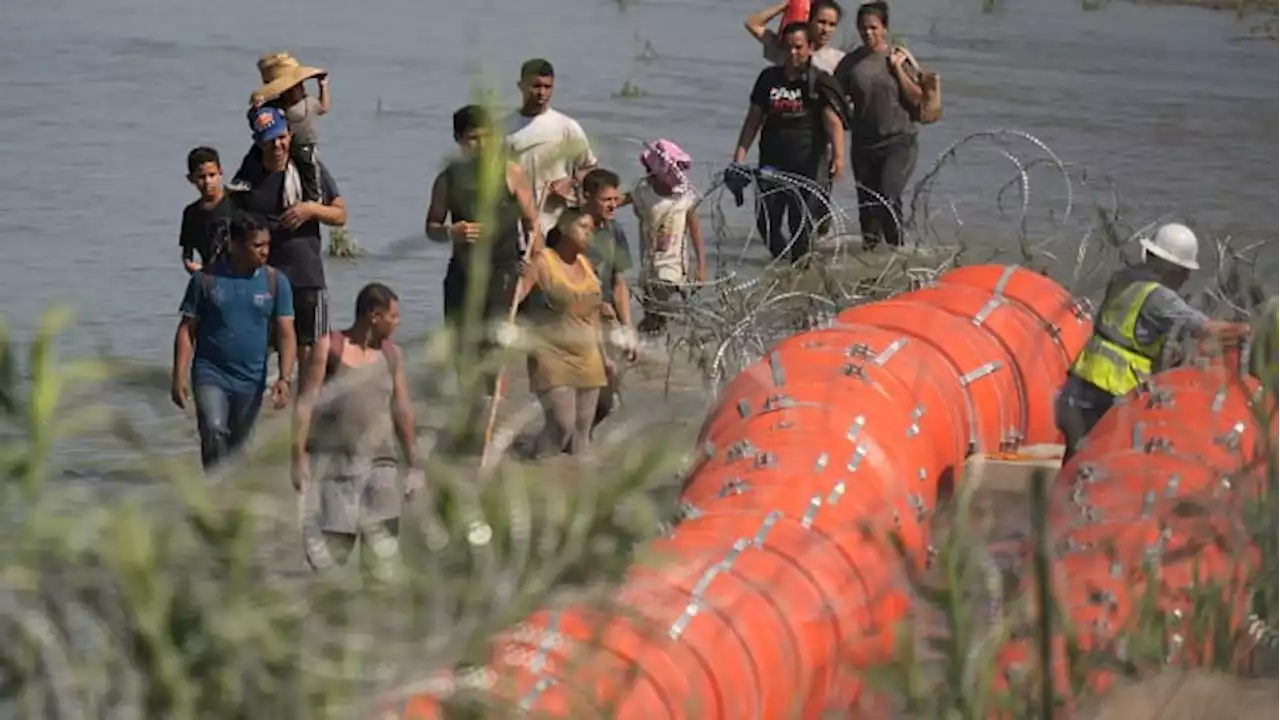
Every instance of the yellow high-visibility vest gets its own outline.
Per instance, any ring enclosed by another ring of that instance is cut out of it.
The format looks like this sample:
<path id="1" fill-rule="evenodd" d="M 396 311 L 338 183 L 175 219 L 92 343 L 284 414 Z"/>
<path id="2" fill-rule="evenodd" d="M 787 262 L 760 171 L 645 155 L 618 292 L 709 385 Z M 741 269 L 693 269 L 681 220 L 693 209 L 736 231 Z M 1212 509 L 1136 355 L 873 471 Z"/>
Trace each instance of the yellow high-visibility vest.
<path id="1" fill-rule="evenodd" d="M 1105 302 L 1098 313 L 1093 334 L 1071 368 L 1072 374 L 1116 396 L 1125 395 L 1152 373 L 1155 362 L 1162 356 L 1164 345 L 1164 337 L 1145 344 L 1138 341 L 1135 330 L 1140 310 L 1150 294 L 1161 286 L 1156 282 L 1134 282 Z"/>

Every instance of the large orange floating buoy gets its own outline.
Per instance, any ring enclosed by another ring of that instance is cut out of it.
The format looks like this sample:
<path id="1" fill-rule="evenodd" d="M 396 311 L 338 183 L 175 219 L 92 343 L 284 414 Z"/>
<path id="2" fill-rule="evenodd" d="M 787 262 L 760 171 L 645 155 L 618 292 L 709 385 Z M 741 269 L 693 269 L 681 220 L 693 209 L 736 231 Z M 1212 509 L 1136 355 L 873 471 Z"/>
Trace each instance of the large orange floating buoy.
<path id="1" fill-rule="evenodd" d="M 492 696 L 526 712 L 564 718 L 608 714 L 627 720 L 729 720 L 778 717 L 883 716 L 888 713 L 864 671 L 891 661 L 910 611 L 912 574 L 930 558 L 928 519 L 969 452 L 1006 447 L 1049 435 L 1051 378 L 1068 365 L 1088 337 L 1088 321 L 1069 308 L 1071 295 L 1050 280 L 1020 268 L 986 266 L 948 274 L 937 286 L 916 294 L 848 309 L 831 328 L 798 334 L 780 342 L 727 384 L 701 428 L 696 456 L 681 491 L 681 518 L 669 535 L 649 545 L 658 562 L 646 556 L 631 568 L 608 608 L 581 604 L 537 613 L 491 646 Z M 1150 485 L 1165 488 L 1174 457 L 1140 458 L 1129 447 L 1097 443 L 1094 453 L 1114 449 L 1108 466 L 1084 470 L 1080 493 L 1057 484 L 1062 509 L 1083 497 L 1122 525 L 1078 528 L 1066 513 L 1053 518 L 1060 535 L 1085 543 L 1117 536 L 1131 564 L 1154 542 L 1184 547 L 1200 520 L 1168 517 L 1178 498 L 1157 498 L 1152 517 L 1124 526 L 1122 497 Z M 1082 553 L 1057 568 L 1120 599 L 1079 618 L 1106 626 L 1133 604 L 1134 575 L 1113 578 L 1095 554 Z M 426 693 L 401 706 L 402 717 L 434 718 L 437 700 Z M 1216 473 L 1186 471 L 1181 487 L 1212 487 Z M 1239 406 L 1235 397 L 1227 399 L 1214 427 L 1224 434 Z M 1215 398 L 1189 389 L 1182 404 L 1202 412 Z M 793 2 L 783 23 L 807 18 L 809 2 Z M 1189 566 L 1167 567 L 1171 584 L 1183 583 Z M 1257 444 L 1252 434 L 1225 439 L 1223 447 Z M 1096 482 L 1131 469 L 1142 471 L 1136 480 Z M 1207 565 L 1217 571 L 1229 566 L 1232 556 L 1221 552 Z M 1213 526 L 1229 533 L 1233 525 L 1225 518 Z M 1102 460 L 1083 451 L 1079 463 Z M 1200 453 L 1225 463 L 1222 453 Z M 1195 438 L 1173 437 L 1179 447 Z M 1094 597 L 1077 591 L 1072 601 Z M 1161 418 L 1146 416 L 1153 430 Z"/>

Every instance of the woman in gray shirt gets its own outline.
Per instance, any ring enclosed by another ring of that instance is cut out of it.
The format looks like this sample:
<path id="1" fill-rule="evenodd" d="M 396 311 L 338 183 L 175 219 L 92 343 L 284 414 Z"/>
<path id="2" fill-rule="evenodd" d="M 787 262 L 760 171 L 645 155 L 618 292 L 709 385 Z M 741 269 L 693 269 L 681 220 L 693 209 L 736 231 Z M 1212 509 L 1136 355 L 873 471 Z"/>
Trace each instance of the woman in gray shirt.
<path id="1" fill-rule="evenodd" d="M 852 169 L 858 185 L 860 227 L 865 248 L 870 249 L 882 241 L 893 246 L 901 245 L 901 197 L 915 168 L 917 152 L 915 117 L 923 98 L 923 93 L 903 50 L 889 46 L 888 38 L 889 12 L 885 2 L 871 2 L 858 7 L 857 26 L 863 44 L 840 61 L 834 73 L 849 99 L 851 128 L 850 156 Z"/>

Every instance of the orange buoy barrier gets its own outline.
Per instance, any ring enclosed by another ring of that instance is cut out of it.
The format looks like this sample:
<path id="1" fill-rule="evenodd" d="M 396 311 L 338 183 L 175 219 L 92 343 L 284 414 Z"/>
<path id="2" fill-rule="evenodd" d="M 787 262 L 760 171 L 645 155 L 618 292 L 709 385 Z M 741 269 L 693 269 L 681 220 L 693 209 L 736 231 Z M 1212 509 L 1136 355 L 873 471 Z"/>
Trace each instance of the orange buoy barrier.
<path id="1" fill-rule="evenodd" d="M 900 332 L 931 347 L 951 363 L 949 375 L 957 377 L 964 391 L 971 421 L 970 444 L 974 451 L 998 451 L 1014 448 L 1021 443 L 1025 413 L 1019 385 L 1013 374 L 1012 361 L 1005 350 L 990 335 L 960 318 L 935 306 L 897 299 L 852 307 L 837 316 L 837 322 L 870 324 Z"/>
<path id="2" fill-rule="evenodd" d="M 1069 367 L 1092 334 L 1092 313 L 1086 300 L 1074 297 L 1063 287 L 1048 277 L 1019 266 L 976 265 L 956 268 L 943 273 L 937 279 L 937 285 L 967 285 L 989 292 L 994 296 L 1015 302 L 1031 310 L 1054 340 L 1064 364 Z"/>
<path id="3" fill-rule="evenodd" d="M 1070 361 L 1083 342 L 1045 300 L 1070 296 L 1036 274 L 994 266 L 927 291 L 845 310 L 833 327 L 785 338 L 727 384 L 699 433 L 698 451 L 681 493 L 681 519 L 670 536 L 651 543 L 651 556 L 634 565 L 608 610 L 578 606 L 538 612 L 494 643 L 489 671 L 497 678 L 492 693 L 522 710 L 552 717 L 608 716 L 638 720 L 728 720 L 849 716 L 868 700 L 859 670 L 891 661 L 898 646 L 897 631 L 911 609 L 906 563 L 923 564 L 929 556 L 929 516 L 969 452 L 1013 450 L 1029 435 L 1042 436 L 1051 424 L 1052 403 L 1043 401 L 1047 382 L 1031 377 L 1044 364 L 1048 348 Z M 988 295 L 1001 297 L 989 326 L 973 322 L 983 281 Z M 431 717 L 431 700 L 411 699 L 418 718 Z"/>
<path id="4" fill-rule="evenodd" d="M 1214 597 L 1226 613 L 1227 633 L 1240 630 L 1249 609 L 1248 579 L 1262 564 L 1245 522 L 1246 508 L 1266 481 L 1266 456 L 1277 448 L 1275 410 L 1255 379 L 1239 377 L 1222 365 L 1214 367 L 1183 367 L 1162 373 L 1122 400 L 1097 424 L 1059 474 L 1049 494 L 1047 531 L 1053 545 L 1053 598 L 1070 621 L 1078 652 L 1103 654 L 1108 660 L 1088 669 L 1087 687 L 1100 692 L 1112 682 L 1115 662 L 1135 661 L 1128 637 L 1145 613 L 1162 612 L 1168 658 L 1137 658 L 1138 662 L 1174 660 L 1205 665 L 1217 654 L 1238 652 L 1239 648 L 1223 645 L 1214 634 L 1197 634 L 1195 613 Z M 1035 656 L 1029 639 L 1005 647 L 1000 656 L 1006 684 L 1016 688 Z M 1052 642 L 1056 692 L 1070 698 L 1067 633 L 1060 627 Z"/>
<path id="5" fill-rule="evenodd" d="M 938 284 L 899 296 L 900 300 L 929 304 L 961 317 L 991 335 L 1001 346 L 1011 364 L 1012 374 L 1019 387 L 1022 405 L 1018 419 L 1023 431 L 1022 443 L 1029 444 L 1061 443 L 1060 433 L 1056 427 L 1053 408 L 1058 392 L 1069 369 L 1068 360 L 1056 341 L 1030 309 L 1019 303 L 976 287 L 959 284 Z"/>

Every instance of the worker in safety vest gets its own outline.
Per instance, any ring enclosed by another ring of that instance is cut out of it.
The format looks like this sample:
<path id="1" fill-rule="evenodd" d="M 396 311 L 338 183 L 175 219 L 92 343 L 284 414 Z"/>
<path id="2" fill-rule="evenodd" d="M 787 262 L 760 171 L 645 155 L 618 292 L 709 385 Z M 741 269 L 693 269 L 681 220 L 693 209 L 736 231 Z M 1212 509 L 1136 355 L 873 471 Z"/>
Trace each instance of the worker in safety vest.
<path id="1" fill-rule="evenodd" d="M 1056 424 L 1066 439 L 1065 463 L 1080 441 L 1112 406 L 1116 398 L 1126 394 L 1161 367 L 1167 341 L 1194 338 L 1218 337 L 1223 342 L 1237 341 L 1249 334 L 1249 325 L 1213 320 L 1188 305 L 1176 292 L 1198 267 L 1198 239 L 1187 226 L 1171 223 L 1160 226 L 1151 238 L 1142 238 L 1143 263 L 1120 270 L 1109 281 L 1106 294 L 1094 320 L 1094 333 L 1071 367 L 1056 406 Z"/>

